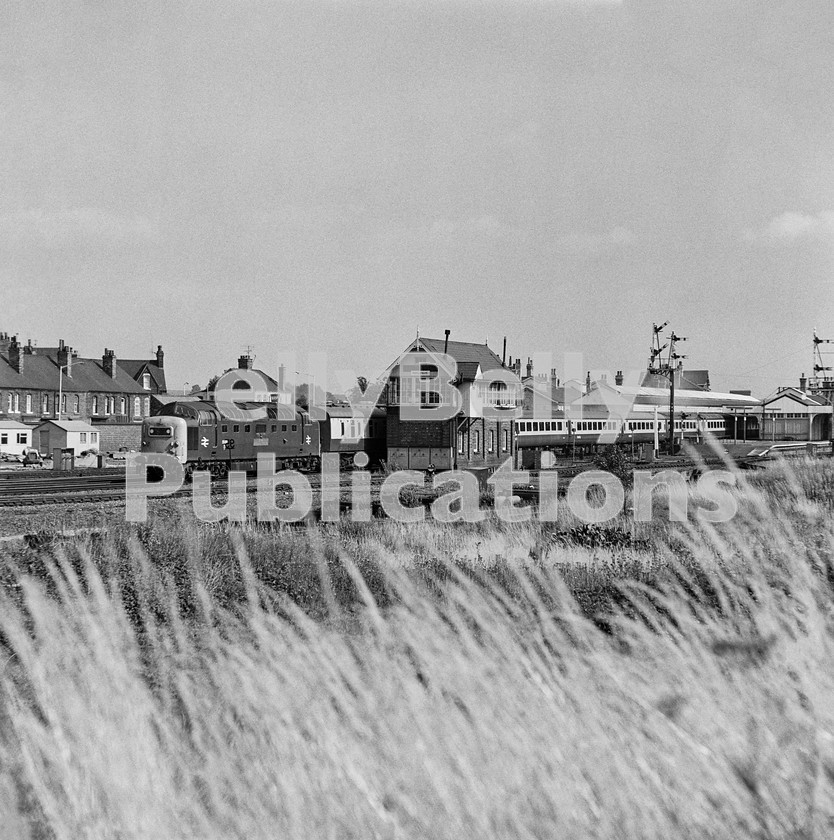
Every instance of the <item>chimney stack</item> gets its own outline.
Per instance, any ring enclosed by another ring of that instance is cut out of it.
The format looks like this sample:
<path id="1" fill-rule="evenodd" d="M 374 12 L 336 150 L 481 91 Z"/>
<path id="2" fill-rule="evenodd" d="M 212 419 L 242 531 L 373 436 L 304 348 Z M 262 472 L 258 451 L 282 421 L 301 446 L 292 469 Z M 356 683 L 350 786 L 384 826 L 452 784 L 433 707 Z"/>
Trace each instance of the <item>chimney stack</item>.
<path id="1" fill-rule="evenodd" d="M 115 352 L 112 350 L 106 348 L 102 360 L 102 365 L 105 372 L 111 378 L 115 379 L 117 374 L 117 370 Z"/>
<path id="2" fill-rule="evenodd" d="M 283 393 L 284 389 L 285 379 L 285 368 L 284 364 L 280 364 L 278 370 L 278 390 Z"/>
<path id="3" fill-rule="evenodd" d="M 449 328 L 444 330 L 445 334 L 444 351 L 444 355 L 447 354 L 448 350 L 448 345 L 450 332 Z"/>
<path id="4" fill-rule="evenodd" d="M 799 390 L 805 393 L 807 390 L 807 379 L 805 373 L 803 372 L 800 378 L 799 383 Z"/>
<path id="5" fill-rule="evenodd" d="M 156 361 L 157 365 L 160 369 L 164 368 L 164 353 L 160 344 L 156 351 Z"/>
<path id="6" fill-rule="evenodd" d="M 66 345 L 62 338 L 59 342 L 57 357 L 57 362 L 60 367 L 65 367 L 64 375 L 71 378 L 72 374 L 72 360 L 73 356 L 72 352 L 72 348 Z"/>
<path id="7" fill-rule="evenodd" d="M 623 385 L 624 378 L 622 370 L 617 370 L 615 377 L 615 385 L 619 386 Z"/>
<path id="8" fill-rule="evenodd" d="M 4 332 L 0 332 L 0 353 L 7 352 L 9 347 L 10 341 L 10 337 L 8 333 Z"/>
<path id="9" fill-rule="evenodd" d="M 19 375 L 23 372 L 24 357 L 23 349 L 18 341 L 17 336 L 13 336 L 8 346 L 9 362 Z"/>
<path id="10" fill-rule="evenodd" d="M 248 355 L 241 355 L 238 360 L 238 369 L 243 370 L 252 370 L 254 361 L 252 357 Z"/>
<path id="11" fill-rule="evenodd" d="M 502 367 L 506 367 L 507 353 L 507 338 L 505 335 L 503 339 L 502 363 Z"/>
<path id="12" fill-rule="evenodd" d="M 526 364 L 527 378 L 532 377 L 533 373 L 533 366 L 532 359 L 528 357 L 527 366 Z"/>

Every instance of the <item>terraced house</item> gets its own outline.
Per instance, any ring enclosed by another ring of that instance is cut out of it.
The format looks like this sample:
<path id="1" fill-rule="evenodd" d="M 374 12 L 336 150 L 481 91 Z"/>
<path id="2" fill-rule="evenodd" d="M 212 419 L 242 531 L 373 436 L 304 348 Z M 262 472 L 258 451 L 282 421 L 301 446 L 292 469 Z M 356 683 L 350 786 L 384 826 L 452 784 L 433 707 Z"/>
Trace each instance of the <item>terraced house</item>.
<path id="1" fill-rule="evenodd" d="M 38 347 L 29 342 L 24 345 L 14 336 L 0 332 L 0 419 L 16 421 L 33 426 L 44 420 L 85 421 L 100 428 L 99 447 L 102 452 L 139 448 L 141 419 L 151 414 L 151 395 L 165 392 L 164 357 L 160 346 L 154 360 L 128 360 L 120 363 L 112 349 L 106 348 L 100 358 L 83 358 L 62 340 L 57 347 Z"/>

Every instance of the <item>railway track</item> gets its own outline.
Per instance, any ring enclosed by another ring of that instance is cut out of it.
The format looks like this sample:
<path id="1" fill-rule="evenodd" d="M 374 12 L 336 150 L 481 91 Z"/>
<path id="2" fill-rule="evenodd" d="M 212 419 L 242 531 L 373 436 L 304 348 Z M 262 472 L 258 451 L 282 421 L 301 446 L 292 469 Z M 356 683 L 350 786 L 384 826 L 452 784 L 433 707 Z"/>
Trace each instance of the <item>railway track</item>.
<path id="1" fill-rule="evenodd" d="M 0 507 L 34 506 L 48 504 L 69 504 L 81 502 L 123 501 L 125 497 L 125 477 L 123 472 L 112 474 L 61 476 L 33 476 L 29 474 L 24 477 L 0 477 Z M 224 480 L 214 479 L 212 486 L 212 495 L 225 492 L 228 483 Z M 188 495 L 192 491 L 189 484 L 166 498 L 176 498 Z M 314 474 L 308 476 L 313 491 L 320 487 L 320 477 Z M 350 489 L 350 479 L 345 475 L 340 483 L 340 489 Z M 256 483 L 251 478 L 247 483 L 247 492 L 256 492 Z M 381 480 L 374 476 L 377 485 Z"/>

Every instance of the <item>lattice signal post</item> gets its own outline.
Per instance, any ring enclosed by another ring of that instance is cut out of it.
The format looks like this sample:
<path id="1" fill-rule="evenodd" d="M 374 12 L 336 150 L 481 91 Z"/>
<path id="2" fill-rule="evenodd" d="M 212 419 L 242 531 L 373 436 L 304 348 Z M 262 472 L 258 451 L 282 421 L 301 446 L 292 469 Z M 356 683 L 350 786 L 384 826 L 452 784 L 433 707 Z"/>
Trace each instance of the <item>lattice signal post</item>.
<path id="1" fill-rule="evenodd" d="M 681 360 L 687 357 L 676 352 L 676 343 L 688 340 L 678 335 L 672 330 L 664 344 L 663 331 L 668 325 L 668 320 L 661 325 L 653 324 L 653 332 L 648 369 L 650 373 L 669 377 L 670 386 L 669 421 L 668 445 L 670 454 L 674 454 L 675 420 L 674 406 L 675 388 L 675 373 Z M 664 358 L 664 349 L 668 351 Z"/>

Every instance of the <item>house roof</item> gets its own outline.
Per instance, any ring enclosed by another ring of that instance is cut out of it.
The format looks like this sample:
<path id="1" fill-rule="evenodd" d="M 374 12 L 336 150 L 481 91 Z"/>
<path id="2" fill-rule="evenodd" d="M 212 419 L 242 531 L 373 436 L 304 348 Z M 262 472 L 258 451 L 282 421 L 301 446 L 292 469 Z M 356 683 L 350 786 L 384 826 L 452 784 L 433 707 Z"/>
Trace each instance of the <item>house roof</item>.
<path id="1" fill-rule="evenodd" d="M 69 432 L 93 432 L 97 431 L 95 427 L 83 421 L 75 420 L 46 420 L 36 426 L 39 429 L 47 425 L 52 425 Z"/>
<path id="2" fill-rule="evenodd" d="M 143 360 L 121 359 L 117 358 L 117 365 L 124 370 L 137 382 L 143 372 L 148 372 L 160 390 L 164 392 L 167 388 L 164 369 L 159 367 L 155 360 Z"/>
<path id="3" fill-rule="evenodd" d="M 426 351 L 430 353 L 442 354 L 445 347 L 447 355 L 454 359 L 457 365 L 458 378 L 462 381 L 472 381 L 477 378 L 478 372 L 483 372 L 504 368 L 499 357 L 485 344 L 454 341 L 449 341 L 446 347 L 446 339 L 436 339 L 419 337 L 412 342 L 403 353 Z M 399 357 L 389 366 L 387 374 L 397 376 L 399 372 Z"/>
<path id="4" fill-rule="evenodd" d="M 17 421 L 0 419 L 0 429 L 6 429 L 4 430 L 15 429 L 13 430 L 24 429 L 22 430 L 30 429 L 31 427 Z"/>
<path id="5" fill-rule="evenodd" d="M 462 363 L 478 363 L 482 372 L 502 368 L 501 359 L 485 344 L 455 341 L 450 340 L 445 352 L 458 363 L 459 370 Z M 428 351 L 438 353 L 443 353 L 446 340 L 420 337 L 413 342 L 409 349 L 416 349 L 421 346 Z"/>
<path id="6" fill-rule="evenodd" d="M 17 373 L 8 360 L 8 356 L 0 356 L 0 389 L 9 389 L 57 391 L 61 377 L 64 392 L 90 392 L 143 394 L 147 393 L 126 371 L 117 364 L 115 377 L 111 377 L 104 371 L 101 360 L 73 358 L 71 371 L 72 375 L 68 376 L 65 371 L 63 377 L 60 376 L 57 359 L 51 355 L 43 355 L 37 353 L 23 355 L 23 373 Z"/>

